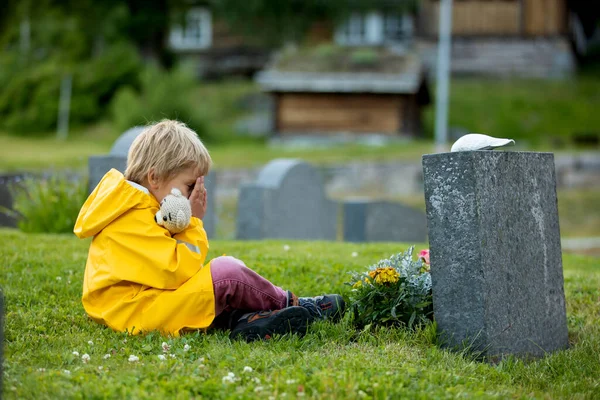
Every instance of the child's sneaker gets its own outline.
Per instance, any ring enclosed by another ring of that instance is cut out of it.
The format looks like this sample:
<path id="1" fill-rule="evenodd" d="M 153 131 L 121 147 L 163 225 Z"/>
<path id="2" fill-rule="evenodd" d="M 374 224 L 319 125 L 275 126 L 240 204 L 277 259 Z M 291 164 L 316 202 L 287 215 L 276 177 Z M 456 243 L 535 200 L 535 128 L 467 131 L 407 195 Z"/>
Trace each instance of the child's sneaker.
<path id="1" fill-rule="evenodd" d="M 233 339 L 241 337 L 248 341 L 260 339 L 269 339 L 275 334 L 279 334 L 296 333 L 303 336 L 306 333 L 309 322 L 312 318 L 309 312 L 305 308 L 296 306 L 286 308 L 272 311 L 261 311 L 246 314 L 240 318 L 233 328 L 229 337 Z"/>
<path id="2" fill-rule="evenodd" d="M 303 307 L 306 308 L 315 319 L 330 319 L 334 322 L 340 321 L 345 311 L 345 302 L 340 294 L 328 294 L 326 295 L 311 297 L 302 297 L 298 298 L 298 304 Z"/>

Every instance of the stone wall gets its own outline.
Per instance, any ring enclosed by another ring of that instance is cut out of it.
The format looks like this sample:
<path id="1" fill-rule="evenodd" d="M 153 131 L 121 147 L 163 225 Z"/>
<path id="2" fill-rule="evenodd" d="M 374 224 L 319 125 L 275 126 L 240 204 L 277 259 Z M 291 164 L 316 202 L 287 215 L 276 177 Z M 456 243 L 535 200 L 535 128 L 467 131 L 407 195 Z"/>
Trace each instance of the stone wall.
<path id="1" fill-rule="evenodd" d="M 417 195 L 423 193 L 423 183 L 422 168 L 419 162 L 357 162 L 337 165 L 317 167 L 324 179 L 326 192 L 329 196 L 362 195 L 376 193 L 378 197 L 412 195 Z M 596 152 L 586 152 L 582 153 L 555 156 L 555 165 L 558 188 L 586 188 L 593 187 L 600 188 L 600 155 Z M 216 170 L 216 174 L 218 183 L 216 196 L 217 200 L 238 195 L 240 184 L 254 181 L 257 177 L 261 167 L 248 169 L 226 169 Z"/>

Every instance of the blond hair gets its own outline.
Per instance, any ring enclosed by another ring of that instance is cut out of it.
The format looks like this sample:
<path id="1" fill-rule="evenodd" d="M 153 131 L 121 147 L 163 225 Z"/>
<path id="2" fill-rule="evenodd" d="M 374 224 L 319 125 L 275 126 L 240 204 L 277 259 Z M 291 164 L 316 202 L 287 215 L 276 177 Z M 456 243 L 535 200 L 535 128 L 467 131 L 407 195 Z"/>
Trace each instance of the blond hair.
<path id="1" fill-rule="evenodd" d="M 153 169 L 158 179 L 163 182 L 171 179 L 184 170 L 190 167 L 197 167 L 199 175 L 206 175 L 212 165 L 212 161 L 208 151 L 194 131 L 181 122 L 166 119 L 152 125 L 147 126 L 136 138 L 129 149 L 125 174 L 125 178 L 134 182 L 142 184 L 146 178 L 149 171 Z"/>

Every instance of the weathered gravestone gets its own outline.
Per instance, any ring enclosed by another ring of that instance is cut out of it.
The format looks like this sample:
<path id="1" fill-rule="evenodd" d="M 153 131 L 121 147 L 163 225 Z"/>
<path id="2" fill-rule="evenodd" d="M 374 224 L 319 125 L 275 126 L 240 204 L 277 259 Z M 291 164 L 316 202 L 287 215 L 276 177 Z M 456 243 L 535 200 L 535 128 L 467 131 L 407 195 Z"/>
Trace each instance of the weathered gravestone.
<path id="1" fill-rule="evenodd" d="M 113 167 L 124 174 L 127 164 L 127 156 L 132 143 L 139 134 L 145 129 L 144 127 L 136 126 L 123 133 L 114 143 L 108 155 L 92 156 L 89 158 L 88 167 L 89 175 L 88 192 L 92 192 L 102 178 Z M 203 220 L 204 227 L 209 237 L 213 236 L 216 228 L 216 214 L 214 201 L 216 186 L 216 174 L 211 170 L 205 179 L 205 186 L 207 190 L 207 208 L 205 216 Z"/>
<path id="2" fill-rule="evenodd" d="M 237 239 L 255 239 L 276 238 L 316 240 L 336 240 L 337 205 L 326 198 L 322 178 L 315 169 L 306 163 L 299 160 L 287 159 L 277 159 L 269 163 L 261 170 L 255 183 L 245 185 L 241 187 L 238 203 L 236 235 Z"/>
<path id="3" fill-rule="evenodd" d="M 397 203 L 364 199 L 343 201 L 343 233 L 344 241 L 357 242 L 388 241 L 413 242 L 425 242 L 427 233 L 426 216 L 422 211 Z"/>
<path id="4" fill-rule="evenodd" d="M 17 174 L 9 173 L 9 174 L 0 174 L 0 226 L 17 227 L 17 218 L 9 212 L 3 212 L 2 208 L 12 210 L 13 206 L 12 189 L 17 185 L 25 178 L 25 174 Z"/>
<path id="5" fill-rule="evenodd" d="M 88 163 L 89 178 L 88 189 L 89 192 L 93 191 L 102 178 L 110 169 L 114 168 L 123 173 L 125 172 L 128 152 L 131 145 L 135 139 L 144 129 L 144 127 L 136 126 L 125 131 L 114 143 L 108 155 L 90 156 Z"/>
<path id="6" fill-rule="evenodd" d="M 547 352 L 567 348 L 568 342 L 554 164 L 552 153 L 471 151 L 428 155 L 423 156 L 424 181 L 430 248 L 434 315 L 446 345 L 456 348 L 467 346 L 485 356 L 512 354 L 524 356 L 542 356 Z"/>
<path id="7" fill-rule="evenodd" d="M 0 290 L 0 400 L 2 397 L 3 383 L 3 357 L 4 335 L 4 312 L 5 314 L 4 305 L 4 298 L 3 293 L 1 288 Z"/>

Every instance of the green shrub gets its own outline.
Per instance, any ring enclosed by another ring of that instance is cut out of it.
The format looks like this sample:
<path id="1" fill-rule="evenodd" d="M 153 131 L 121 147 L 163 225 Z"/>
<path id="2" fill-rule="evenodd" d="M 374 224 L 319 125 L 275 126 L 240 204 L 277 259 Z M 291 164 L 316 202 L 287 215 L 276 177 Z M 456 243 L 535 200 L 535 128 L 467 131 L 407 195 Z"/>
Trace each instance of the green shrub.
<path id="1" fill-rule="evenodd" d="M 195 130 L 203 140 L 210 141 L 215 138 L 209 137 L 204 118 L 196 112 L 197 108 L 191 103 L 192 91 L 197 85 L 196 78 L 189 72 L 180 67 L 168 72 L 152 66 L 145 69 L 141 76 L 141 89 L 138 93 L 132 86 L 125 86 L 118 91 L 111 105 L 111 113 L 113 122 L 119 131 L 123 131 L 137 125 L 144 125 L 154 121 L 158 121 L 166 118 L 179 120 L 187 124 L 191 129 Z"/>
<path id="2" fill-rule="evenodd" d="M 134 47 L 124 44 L 118 44 L 108 48 L 99 56 L 67 68 L 55 59 L 26 63 L 10 51 L 0 57 L 0 85 L 3 89 L 0 93 L 0 128 L 16 134 L 26 135 L 43 132 L 52 132 L 56 127 L 59 102 L 61 79 L 69 68 L 73 73 L 70 112 L 70 124 L 75 126 L 94 121 L 102 117 L 116 90 L 123 85 L 138 85 L 138 79 L 141 68 L 141 62 Z"/>
<path id="3" fill-rule="evenodd" d="M 28 233 L 68 233 L 72 231 L 80 209 L 87 197 L 87 188 L 85 179 L 74 179 L 64 176 L 55 175 L 49 178 L 40 178 L 28 177 L 19 183 L 11 187 L 11 194 L 13 198 L 13 204 L 14 212 L 6 210 L 0 210 L 14 215 L 18 220 L 18 228 L 22 231 Z"/>

